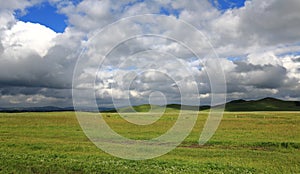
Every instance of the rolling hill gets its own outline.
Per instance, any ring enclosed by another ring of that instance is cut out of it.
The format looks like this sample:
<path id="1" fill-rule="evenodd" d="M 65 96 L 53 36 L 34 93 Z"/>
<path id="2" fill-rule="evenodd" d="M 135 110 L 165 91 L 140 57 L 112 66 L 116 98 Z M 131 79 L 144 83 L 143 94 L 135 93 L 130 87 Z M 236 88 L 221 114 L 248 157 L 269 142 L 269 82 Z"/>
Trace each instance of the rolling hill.
<path id="1" fill-rule="evenodd" d="M 233 112 L 242 111 L 300 111 L 300 101 L 286 101 L 274 98 L 269 97 L 258 100 L 244 100 L 242 99 L 238 100 L 234 100 L 227 103 L 225 105 L 225 111 Z M 210 109 L 210 106 L 191 106 L 176 104 L 170 104 L 165 106 L 167 111 L 174 110 L 184 109 L 185 110 L 206 110 Z M 154 105 L 144 104 L 145 105 L 140 105 L 131 107 L 137 112 L 149 112 L 152 106 L 152 110 L 158 110 L 163 108 L 164 107 Z M 133 112 L 132 108 L 127 107 L 123 108 L 120 108 L 119 111 L 124 112 Z M 219 108 L 224 105 L 220 105 L 218 106 L 214 106 L 214 108 Z M 117 110 L 112 110 L 108 112 L 114 112 Z"/>
<path id="2" fill-rule="evenodd" d="M 242 100 L 236 100 L 226 103 L 225 110 L 228 111 L 300 111 L 300 102 L 298 101 L 286 101 L 268 97 L 258 100 L 248 100 L 250 101 Z"/>
<path id="3" fill-rule="evenodd" d="M 225 105 L 225 111 L 233 112 L 244 111 L 300 111 L 300 101 L 286 101 L 269 97 L 258 100 L 244 100 L 242 99 L 238 100 L 234 100 L 227 103 Z M 184 110 L 201 110 L 201 111 L 210 109 L 210 106 L 204 105 L 206 106 L 192 106 L 176 104 L 169 104 L 165 106 L 152 105 L 148 104 L 141 105 L 130 107 L 119 108 L 118 111 L 123 112 L 149 112 L 151 108 L 153 112 L 154 111 L 162 111 L 162 109 L 166 108 L 166 111 L 171 111 L 183 109 Z M 50 106 L 40 107 L 18 108 L 0 108 L 0 112 L 43 112 L 64 111 L 74 111 L 73 107 L 62 108 Z M 110 108 L 98 108 L 102 112 L 116 112 L 116 109 Z M 84 111 L 97 112 L 88 108 L 84 108 L 80 111 Z M 215 109 L 224 105 L 220 105 L 218 106 L 214 106 Z"/>

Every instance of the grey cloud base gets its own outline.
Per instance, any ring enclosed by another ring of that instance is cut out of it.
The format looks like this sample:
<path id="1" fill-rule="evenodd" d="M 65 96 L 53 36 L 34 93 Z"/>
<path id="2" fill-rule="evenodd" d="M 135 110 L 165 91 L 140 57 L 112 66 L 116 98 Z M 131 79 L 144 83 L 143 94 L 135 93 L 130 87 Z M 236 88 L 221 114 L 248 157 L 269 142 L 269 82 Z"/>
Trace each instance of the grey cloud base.
<path id="1" fill-rule="evenodd" d="M 121 18 L 139 14 L 152 13 L 158 13 L 161 7 L 179 12 L 177 17 L 190 23 L 195 26 L 208 37 L 219 56 L 227 79 L 227 90 L 229 100 L 242 98 L 247 99 L 263 98 L 268 96 L 291 100 L 300 100 L 300 74 L 299 70 L 300 64 L 299 58 L 300 40 L 299 30 L 300 26 L 300 1 L 294 0 L 283 1 L 279 0 L 257 0 L 247 1 L 244 7 L 220 12 L 207 1 L 172 1 L 168 2 L 148 1 L 140 2 L 105 0 L 99 1 L 85 0 L 75 5 L 70 1 L 57 1 L 51 0 L 50 3 L 57 7 L 59 12 L 68 15 L 68 25 L 64 33 L 57 33 L 39 24 L 25 23 L 18 21 L 14 15 L 14 11 L 18 9 L 23 11 L 28 7 L 41 3 L 40 1 L 15 1 L 0 2 L 0 106 L 46 106 L 50 105 L 66 107 L 72 105 L 72 98 L 71 94 L 73 71 L 77 60 L 82 49 L 91 38 L 97 30 Z M 196 79 L 202 104 L 210 102 L 210 90 L 209 81 L 205 69 L 198 60 L 193 59 L 192 55 L 178 45 L 161 39 L 159 46 L 161 51 L 173 53 L 184 58 L 183 64 L 191 69 Z M 169 89 L 170 83 L 158 74 L 144 74 L 135 80 L 131 87 L 138 89 L 136 93 L 132 93 L 131 101 L 135 104 L 140 104 L 148 101 L 140 98 L 138 94 L 148 94 L 152 84 L 167 93 L 170 99 L 169 103 L 177 103 L 178 93 Z M 151 39 L 136 39 L 121 48 L 112 57 L 117 56 L 121 57 L 127 49 L 143 45 L 151 45 Z M 102 72 L 99 82 L 101 89 L 114 87 L 111 78 L 111 72 Z M 155 60 L 157 64 L 165 64 L 172 73 L 176 74 L 182 69 L 179 64 L 168 64 L 164 54 L 162 57 Z M 98 102 L 106 106 L 111 105 L 111 94 L 103 89 L 97 97 Z M 124 28 L 107 36 L 105 42 L 113 41 L 117 34 L 129 33 L 137 28 Z M 121 74 L 129 73 L 137 62 L 132 62 L 128 58 Z M 177 30 L 178 37 L 185 37 L 180 29 L 170 25 L 171 30 Z M 151 65 L 152 60 L 145 58 L 138 63 Z M 119 94 L 120 101 L 124 100 L 120 91 L 116 89 L 114 94 Z M 189 81 L 188 75 L 184 80 Z"/>

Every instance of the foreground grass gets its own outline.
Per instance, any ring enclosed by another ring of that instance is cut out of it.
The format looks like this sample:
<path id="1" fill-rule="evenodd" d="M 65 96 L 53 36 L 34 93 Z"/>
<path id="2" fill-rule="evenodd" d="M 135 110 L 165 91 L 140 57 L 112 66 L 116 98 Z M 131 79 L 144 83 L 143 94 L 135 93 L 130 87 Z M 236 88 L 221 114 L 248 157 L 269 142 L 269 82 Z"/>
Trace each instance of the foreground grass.
<path id="1" fill-rule="evenodd" d="M 143 161 L 133 161 L 120 159 L 110 156 L 93 145 L 83 133 L 73 112 L 62 112 L 60 113 L 0 113 L 0 173 L 300 173 L 300 112 L 242 112 L 226 113 L 217 131 L 211 140 L 204 146 L 197 146 L 198 138 L 207 116 L 204 112 L 200 114 L 197 123 L 189 137 L 176 149 L 161 157 Z M 176 112 L 170 111 L 154 124 L 146 126 L 137 126 L 126 122 L 116 114 L 112 113 L 104 114 L 105 119 L 114 130 L 127 137 L 135 139 L 148 139 L 156 137 L 168 130 L 176 120 Z"/>

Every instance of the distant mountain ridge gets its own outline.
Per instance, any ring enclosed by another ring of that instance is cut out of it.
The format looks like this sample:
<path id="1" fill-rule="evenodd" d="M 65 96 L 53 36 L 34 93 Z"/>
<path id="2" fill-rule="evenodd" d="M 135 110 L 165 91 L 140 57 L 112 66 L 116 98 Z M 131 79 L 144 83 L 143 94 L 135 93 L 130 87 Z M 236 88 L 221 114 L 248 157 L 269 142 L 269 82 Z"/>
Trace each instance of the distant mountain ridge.
<path id="1" fill-rule="evenodd" d="M 51 106 L 45 106 L 43 107 L 21 107 L 5 108 L 0 108 L 0 112 L 52 112 L 69 111 L 74 111 L 74 108 L 72 107 L 67 107 L 63 108 Z"/>
<path id="2" fill-rule="evenodd" d="M 230 101 L 225 104 L 225 111 L 233 112 L 242 111 L 300 111 L 300 101 L 286 101 L 274 98 L 269 97 L 257 100 L 246 100 L 242 99 Z M 158 106 L 146 104 L 142 105 L 140 105 L 131 107 L 119 108 L 118 110 L 122 112 L 134 112 L 132 111 L 141 112 L 147 112 L 151 109 L 153 110 L 157 110 L 160 108 L 164 107 L 164 106 Z M 187 110 L 207 110 L 211 108 L 211 106 L 191 106 L 176 104 L 169 104 L 165 106 L 166 110 L 167 109 L 180 110 L 180 109 Z M 216 109 L 224 107 L 224 104 L 216 106 L 212 107 Z M 115 108 L 114 110 L 106 111 L 109 112 L 116 112 Z M 131 109 L 133 108 L 134 110 Z"/>
<path id="3" fill-rule="evenodd" d="M 165 108 L 165 109 L 170 111 L 171 110 L 181 110 L 179 109 L 186 110 L 203 110 L 208 109 L 211 107 L 209 106 L 191 106 L 187 105 L 173 104 L 169 104 L 165 106 L 152 105 L 148 104 L 145 104 L 136 106 L 128 107 L 127 107 L 110 110 L 104 111 L 105 112 L 117 112 L 115 111 L 124 112 L 149 112 L 150 110 L 155 111 L 163 111 L 161 110 Z"/>
<path id="4" fill-rule="evenodd" d="M 274 98 L 268 97 L 263 99 L 255 100 L 245 100 L 241 99 L 228 102 L 225 105 L 225 111 L 235 112 L 240 111 L 300 111 L 300 101 L 286 101 Z M 25 108 L 27 107 L 19 108 L 0 108 L 0 112 L 53 112 L 70 111 L 74 111 L 74 107 L 64 107 L 64 108 L 49 106 L 43 107 L 31 107 Z M 122 112 L 130 112 L 134 111 L 139 112 L 148 112 L 150 109 L 155 110 L 159 110 L 165 106 L 161 106 L 146 104 L 136 106 L 120 108 L 118 110 Z M 169 104 L 164 107 L 168 110 L 178 110 L 182 109 L 187 110 L 207 110 L 211 108 L 211 107 L 207 105 L 203 106 L 192 106 L 176 104 Z M 97 108 L 102 112 L 116 112 L 116 109 L 112 108 Z M 96 111 L 89 108 L 83 108 L 79 111 L 90 111 L 94 112 Z M 214 106 L 215 109 L 220 108 L 224 106 L 224 105 Z"/>
<path id="5" fill-rule="evenodd" d="M 241 100 L 243 99 L 238 100 L 234 100 L 227 103 L 226 102 L 225 110 L 228 111 L 300 111 L 300 101 L 286 101 L 274 98 L 268 97 L 266 98 L 265 98 L 257 100 Z"/>

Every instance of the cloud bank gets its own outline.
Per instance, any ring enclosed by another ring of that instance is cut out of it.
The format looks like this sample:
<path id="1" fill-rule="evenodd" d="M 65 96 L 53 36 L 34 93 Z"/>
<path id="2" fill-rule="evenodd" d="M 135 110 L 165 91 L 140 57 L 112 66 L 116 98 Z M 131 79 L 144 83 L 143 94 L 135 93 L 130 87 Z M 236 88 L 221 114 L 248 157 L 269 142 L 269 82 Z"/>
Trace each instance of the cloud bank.
<path id="1" fill-rule="evenodd" d="M 67 27 L 63 33 L 58 33 L 38 23 L 23 22 L 18 20 L 16 12 L 29 13 L 25 9 L 43 3 L 43 1 L 12 0 L 0 2 L 0 106 L 5 107 L 54 105 L 59 106 L 72 106 L 72 98 L 71 93 L 73 72 L 78 58 L 82 50 L 88 43 L 93 42 L 97 46 L 97 50 L 89 50 L 88 54 L 90 58 L 86 63 L 87 68 L 81 73 L 82 83 L 77 85 L 82 89 L 93 86 L 87 82 L 99 63 L 97 57 L 105 47 L 120 36 L 142 31 L 146 27 L 132 23 L 112 31 L 100 40 L 95 39 L 95 34 L 102 28 L 122 18 L 144 14 L 154 14 L 167 15 L 179 20 L 183 20 L 193 25 L 207 37 L 218 55 L 226 77 L 227 95 L 229 100 L 242 98 L 247 99 L 263 98 L 268 96 L 292 100 L 300 100 L 300 32 L 300 0 L 256 0 L 246 1 L 244 6 L 220 11 L 208 1 L 193 0 L 189 1 L 139 1 L 127 0 L 123 1 L 109 0 L 96 1 L 92 0 L 84 0 L 77 3 L 71 1 L 49 0 L 50 4 L 56 7 L 58 12 L 68 16 Z M 211 95 L 207 68 L 213 68 L 199 60 L 187 49 L 178 43 L 164 38 L 150 37 L 138 37 L 127 41 L 114 49 L 111 54 L 107 56 L 98 73 L 95 85 L 95 94 L 100 106 L 110 106 L 112 102 L 112 96 L 122 103 L 129 99 L 134 104 L 148 103 L 152 91 L 159 91 L 164 93 L 169 103 L 179 102 L 180 94 L 174 81 L 166 73 L 179 81 L 183 89 L 189 90 L 196 83 L 200 95 L 192 96 L 203 104 L 209 103 Z M 187 39 L 183 28 L 177 28 L 171 22 L 168 27 L 178 38 Z M 164 28 L 158 26 L 154 28 L 162 32 L 169 32 Z M 141 70 L 156 70 L 160 69 L 163 73 Z M 144 50 L 151 47 L 152 53 Z M 199 54 L 205 56 L 205 51 Z M 127 53 L 136 53 L 131 56 Z"/>

